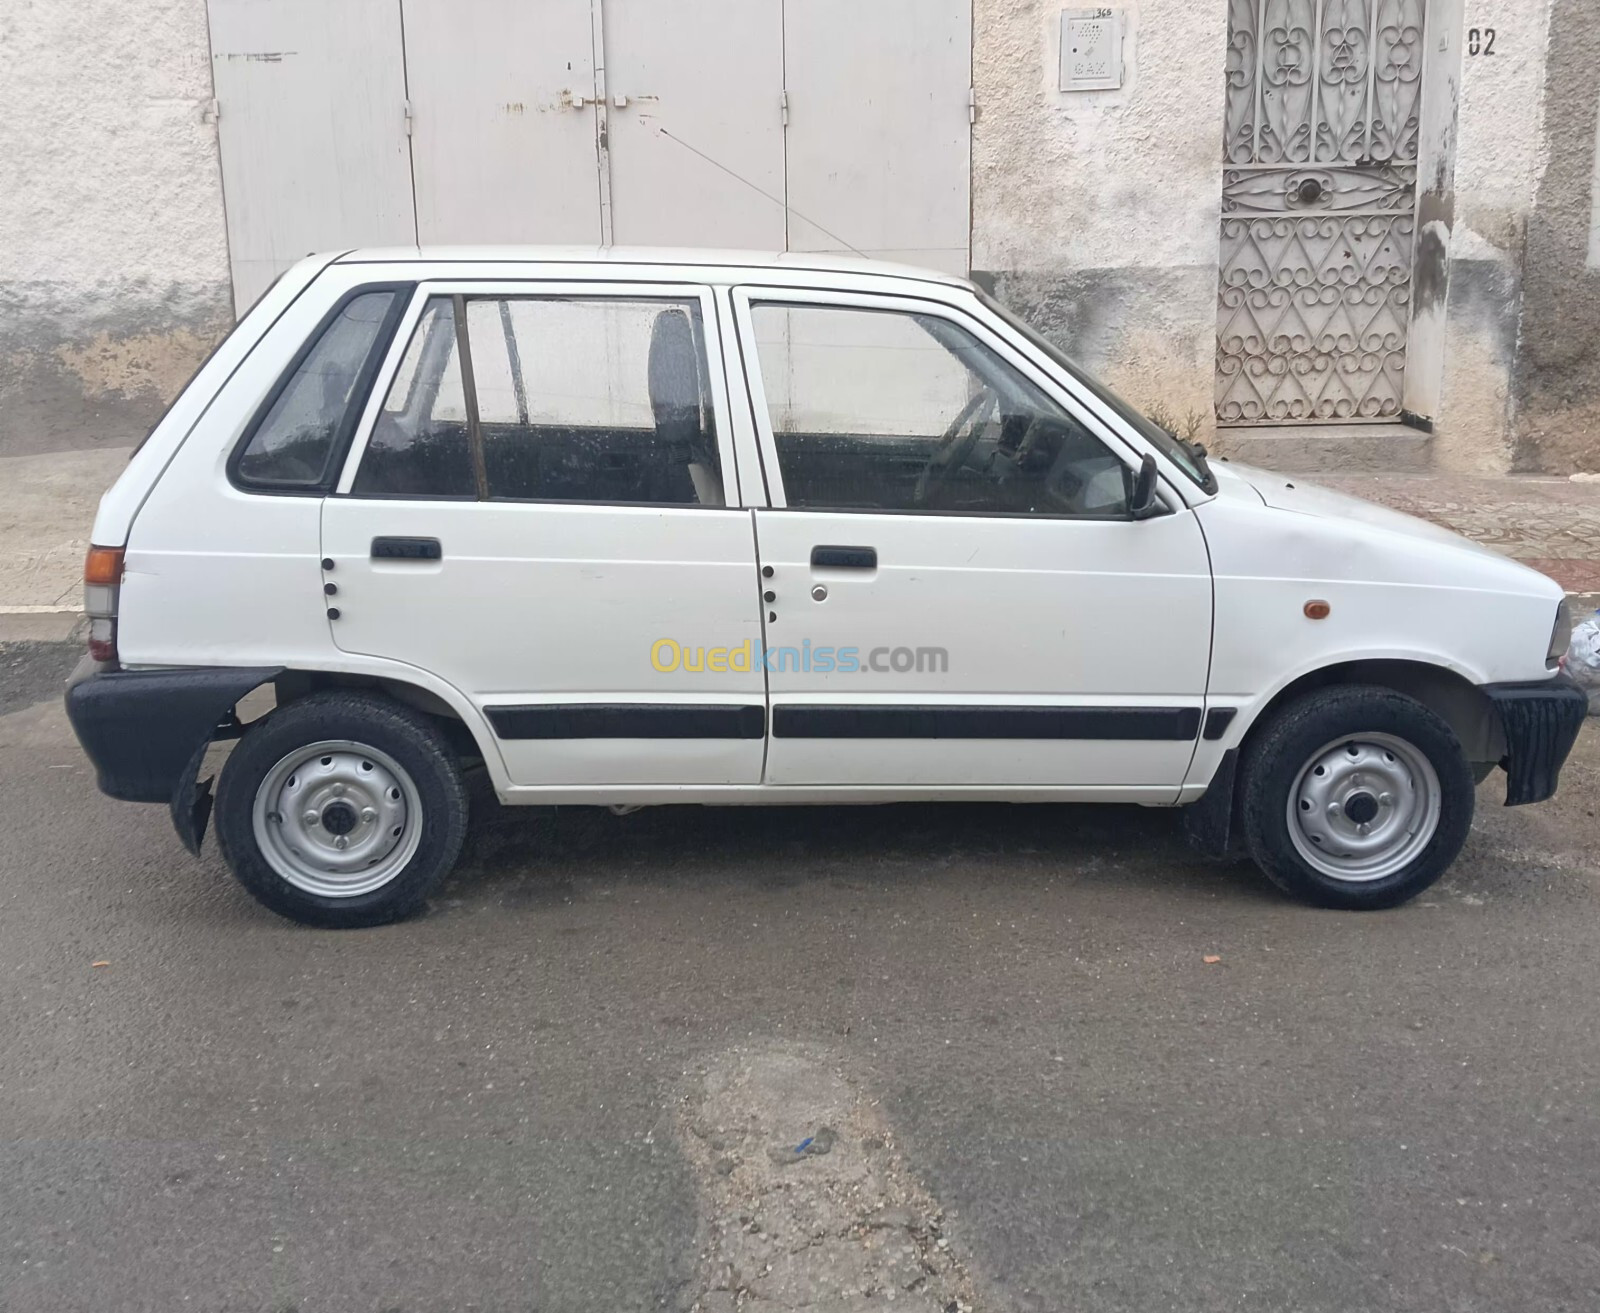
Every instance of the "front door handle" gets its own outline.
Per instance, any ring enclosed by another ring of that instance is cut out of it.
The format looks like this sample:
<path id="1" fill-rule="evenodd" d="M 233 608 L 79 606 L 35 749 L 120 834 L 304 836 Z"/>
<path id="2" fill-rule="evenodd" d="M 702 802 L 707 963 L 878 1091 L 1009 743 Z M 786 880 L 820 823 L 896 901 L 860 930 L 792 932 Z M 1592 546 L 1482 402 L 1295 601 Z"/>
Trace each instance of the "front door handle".
<path id="1" fill-rule="evenodd" d="M 813 568 L 872 570 L 877 569 L 877 555 L 875 547 L 820 545 L 812 549 L 810 563 Z"/>
<path id="2" fill-rule="evenodd" d="M 439 539 L 419 537 L 375 537 L 371 544 L 371 560 L 419 561 L 442 561 L 442 547 Z"/>

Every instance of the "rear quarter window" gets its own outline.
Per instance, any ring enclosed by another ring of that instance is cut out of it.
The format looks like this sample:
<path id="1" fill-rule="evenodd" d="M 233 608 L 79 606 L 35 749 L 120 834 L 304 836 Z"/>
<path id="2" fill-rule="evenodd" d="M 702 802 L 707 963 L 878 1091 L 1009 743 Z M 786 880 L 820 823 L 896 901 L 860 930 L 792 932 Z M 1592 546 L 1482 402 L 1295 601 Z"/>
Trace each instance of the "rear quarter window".
<path id="1" fill-rule="evenodd" d="M 298 491 L 325 489 L 338 465 L 403 300 L 403 288 L 388 287 L 352 293 L 330 314 L 279 383 L 237 450 L 231 473 L 236 484 L 250 489 Z"/>

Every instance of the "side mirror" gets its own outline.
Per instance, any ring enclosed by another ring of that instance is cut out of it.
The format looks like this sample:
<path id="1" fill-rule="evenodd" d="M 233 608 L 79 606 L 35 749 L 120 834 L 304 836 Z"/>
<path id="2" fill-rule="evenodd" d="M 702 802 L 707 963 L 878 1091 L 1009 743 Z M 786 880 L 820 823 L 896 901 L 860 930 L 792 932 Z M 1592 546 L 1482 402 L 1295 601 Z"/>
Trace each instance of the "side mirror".
<path id="1" fill-rule="evenodd" d="M 1139 470 L 1134 479 L 1129 501 L 1130 519 L 1143 520 L 1162 513 L 1163 505 L 1156 495 L 1158 466 L 1153 455 L 1147 452 L 1143 457 Z"/>

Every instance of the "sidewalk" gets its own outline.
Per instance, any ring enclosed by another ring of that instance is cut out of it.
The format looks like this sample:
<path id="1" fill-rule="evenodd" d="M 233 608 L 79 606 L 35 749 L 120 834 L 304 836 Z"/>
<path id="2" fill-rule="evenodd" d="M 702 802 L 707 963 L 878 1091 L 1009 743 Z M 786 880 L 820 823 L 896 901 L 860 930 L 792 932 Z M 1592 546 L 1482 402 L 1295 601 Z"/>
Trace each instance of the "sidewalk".
<path id="1" fill-rule="evenodd" d="M 1313 476 L 1307 479 L 1435 522 L 1505 552 L 1555 579 L 1572 594 L 1600 594 L 1600 482 L 1574 483 L 1564 479 L 1532 476 L 1482 477 L 1401 473 Z M 98 498 L 126 464 L 129 448 L 115 448 L 0 457 L 0 638 L 14 636 L 18 629 L 70 625 L 81 607 L 80 573 Z"/>
<path id="2" fill-rule="evenodd" d="M 81 609 L 81 573 L 98 499 L 126 465 L 131 448 L 119 447 L 0 457 L 0 639 L 66 637 Z"/>

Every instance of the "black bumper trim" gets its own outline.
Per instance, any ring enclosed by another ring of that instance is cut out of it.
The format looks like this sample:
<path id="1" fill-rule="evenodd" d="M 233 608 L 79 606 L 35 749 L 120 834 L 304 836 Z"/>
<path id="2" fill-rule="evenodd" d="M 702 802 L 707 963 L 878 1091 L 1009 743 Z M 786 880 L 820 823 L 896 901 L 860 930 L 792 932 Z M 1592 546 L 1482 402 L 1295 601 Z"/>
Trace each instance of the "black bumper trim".
<path id="1" fill-rule="evenodd" d="M 128 801 L 170 804 L 198 748 L 209 742 L 222 719 L 242 696 L 279 675 L 283 668 L 200 667 L 142 671 L 102 671 L 86 658 L 70 677 L 65 697 L 67 714 L 81 745 L 95 766 L 101 790 L 112 797 Z"/>
<path id="2" fill-rule="evenodd" d="M 1489 684 L 1481 687 L 1499 714 L 1507 750 L 1501 764 L 1507 772 L 1506 806 L 1543 802 L 1556 792 L 1560 770 L 1571 750 L 1588 711 L 1587 694 L 1563 673 L 1549 680 L 1532 683 Z"/>

